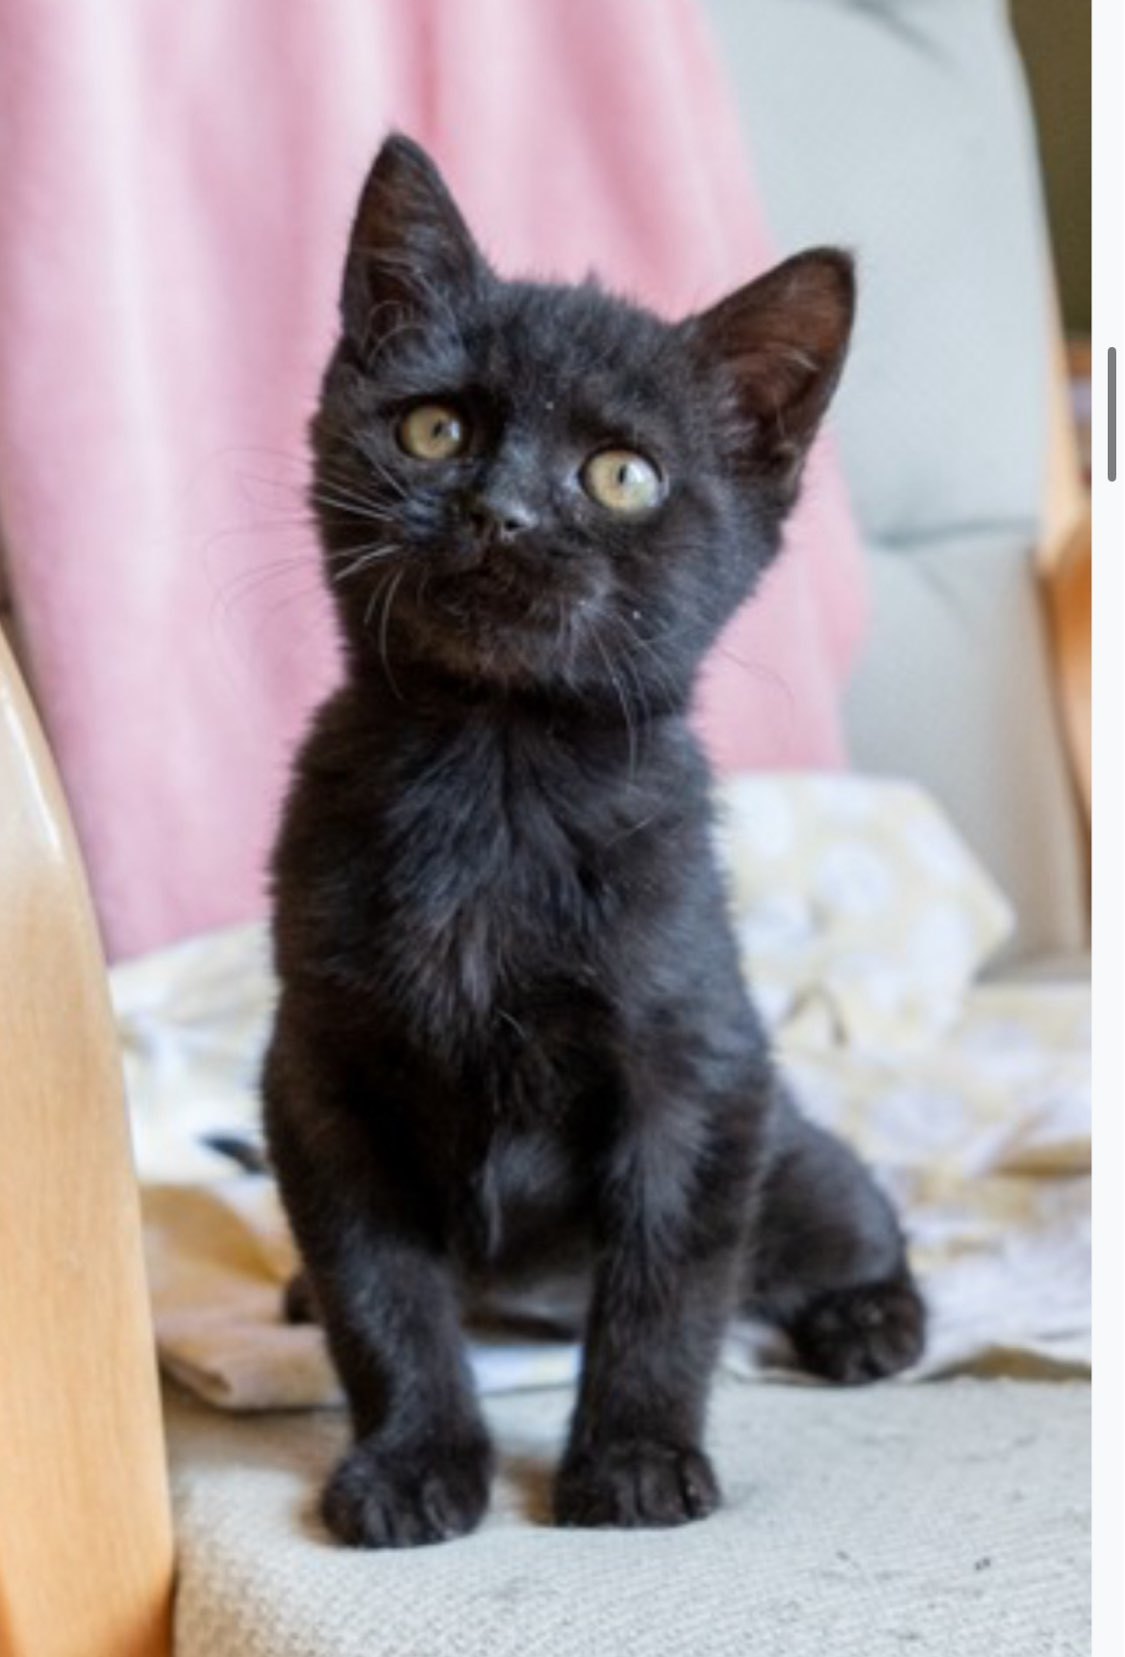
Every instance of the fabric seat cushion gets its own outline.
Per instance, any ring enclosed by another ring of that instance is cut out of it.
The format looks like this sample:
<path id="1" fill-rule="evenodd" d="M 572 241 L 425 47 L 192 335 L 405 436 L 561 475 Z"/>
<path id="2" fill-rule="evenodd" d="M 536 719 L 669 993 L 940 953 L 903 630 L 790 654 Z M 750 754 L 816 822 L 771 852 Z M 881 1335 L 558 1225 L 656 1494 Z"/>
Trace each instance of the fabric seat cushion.
<path id="1" fill-rule="evenodd" d="M 724 1383 L 716 1394 L 711 1439 L 728 1502 L 713 1520 L 668 1532 L 557 1531 L 546 1524 L 549 1478 L 572 1397 L 567 1390 L 511 1395 L 488 1405 L 503 1457 L 493 1514 L 469 1539 L 422 1550 L 365 1555 L 330 1546 L 315 1516 L 316 1489 L 343 1444 L 344 1420 L 331 1412 L 233 1420 L 175 1400 L 169 1409 L 180 1560 L 176 1657 L 570 1657 L 620 1657 L 623 1650 L 658 1657 L 897 1657 L 907 1650 L 960 1657 L 1062 1657 L 1088 1651 L 1089 1392 L 1085 1385 L 964 1380 L 854 1391 Z"/>

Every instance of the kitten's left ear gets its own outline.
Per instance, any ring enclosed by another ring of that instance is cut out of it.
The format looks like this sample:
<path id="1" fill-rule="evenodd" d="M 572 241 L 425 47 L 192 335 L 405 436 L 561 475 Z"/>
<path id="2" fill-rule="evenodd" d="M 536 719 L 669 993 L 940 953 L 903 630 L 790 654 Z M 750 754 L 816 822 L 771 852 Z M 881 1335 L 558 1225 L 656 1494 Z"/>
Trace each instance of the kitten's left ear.
<path id="1" fill-rule="evenodd" d="M 686 323 L 689 339 L 708 365 L 723 370 L 733 395 L 734 443 L 739 458 L 757 473 L 773 477 L 784 490 L 794 490 L 805 457 L 838 382 L 847 350 L 855 309 L 854 261 L 844 252 L 826 247 L 798 254 Z"/>
<path id="2" fill-rule="evenodd" d="M 419 145 L 397 132 L 386 139 L 377 155 L 363 187 L 353 223 L 340 301 L 345 333 L 360 347 L 376 344 L 380 333 L 397 325 L 403 314 L 442 310 L 467 285 L 475 283 L 486 269 L 485 262 L 437 167 Z"/>

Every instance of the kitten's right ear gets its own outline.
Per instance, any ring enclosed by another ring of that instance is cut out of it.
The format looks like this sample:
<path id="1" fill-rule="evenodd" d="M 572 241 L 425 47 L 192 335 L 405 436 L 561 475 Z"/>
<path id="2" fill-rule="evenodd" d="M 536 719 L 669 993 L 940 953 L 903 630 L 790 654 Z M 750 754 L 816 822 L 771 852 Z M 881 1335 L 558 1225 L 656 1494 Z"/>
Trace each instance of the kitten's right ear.
<path id="1" fill-rule="evenodd" d="M 487 266 L 436 166 L 421 147 L 401 134 L 392 134 L 381 146 L 363 187 L 353 225 L 344 274 L 341 309 L 345 333 L 362 351 L 376 344 L 382 333 L 399 324 L 403 314 L 432 311 L 481 277 Z"/>

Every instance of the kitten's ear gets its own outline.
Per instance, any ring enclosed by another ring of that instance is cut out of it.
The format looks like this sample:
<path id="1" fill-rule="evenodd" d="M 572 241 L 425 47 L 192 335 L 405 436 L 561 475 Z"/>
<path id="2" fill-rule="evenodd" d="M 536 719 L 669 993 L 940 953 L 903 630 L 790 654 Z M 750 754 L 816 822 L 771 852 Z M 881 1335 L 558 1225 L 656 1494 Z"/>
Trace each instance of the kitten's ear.
<path id="1" fill-rule="evenodd" d="M 733 394 L 734 444 L 739 456 L 759 474 L 766 473 L 784 488 L 794 489 L 806 454 L 838 382 L 848 347 L 855 307 L 855 275 L 850 255 L 827 247 L 798 254 L 688 322 L 689 338 L 708 364 L 723 371 Z"/>
<path id="2" fill-rule="evenodd" d="M 487 267 L 436 166 L 420 146 L 400 134 L 391 134 L 380 148 L 363 188 L 353 224 L 340 303 L 345 332 L 361 349 L 376 343 L 380 335 L 401 321 L 402 313 L 438 309 L 467 284 L 475 283 Z"/>

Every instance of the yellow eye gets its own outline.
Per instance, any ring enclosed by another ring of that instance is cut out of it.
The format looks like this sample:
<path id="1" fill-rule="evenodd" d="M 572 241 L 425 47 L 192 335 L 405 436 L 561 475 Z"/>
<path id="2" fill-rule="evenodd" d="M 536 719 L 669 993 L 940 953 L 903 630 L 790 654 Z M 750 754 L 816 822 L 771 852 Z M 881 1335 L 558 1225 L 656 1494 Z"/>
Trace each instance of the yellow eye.
<path id="1" fill-rule="evenodd" d="M 583 466 L 581 478 L 585 490 L 596 502 L 611 512 L 623 515 L 637 515 L 652 509 L 659 503 L 663 492 L 662 479 L 655 466 L 643 456 L 631 450 L 614 448 L 595 453 Z"/>
<path id="2" fill-rule="evenodd" d="M 468 443 L 468 424 L 458 411 L 447 405 L 439 403 L 419 404 L 402 417 L 397 428 L 398 441 L 403 449 L 412 456 L 427 461 L 443 461 L 453 458 L 463 452 Z"/>

